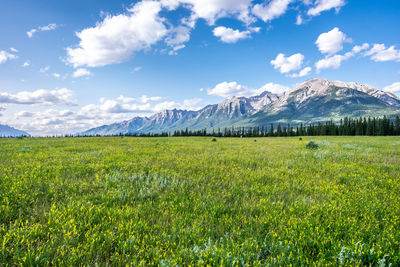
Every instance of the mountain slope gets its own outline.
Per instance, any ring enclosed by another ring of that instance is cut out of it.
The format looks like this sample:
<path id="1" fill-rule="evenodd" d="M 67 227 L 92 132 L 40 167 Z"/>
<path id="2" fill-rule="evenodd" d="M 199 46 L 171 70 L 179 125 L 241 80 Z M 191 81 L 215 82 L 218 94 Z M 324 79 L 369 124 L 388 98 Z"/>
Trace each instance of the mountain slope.
<path id="1" fill-rule="evenodd" d="M 194 130 L 230 127 L 249 127 L 267 125 L 271 123 L 289 123 L 293 124 L 323 122 L 330 120 L 337 120 L 346 116 L 352 117 L 392 115 L 400 113 L 400 101 L 395 95 L 375 89 L 367 85 L 352 82 L 348 83 L 337 81 L 329 81 L 325 79 L 311 79 L 280 95 L 274 94 L 266 91 L 257 96 L 247 97 L 233 97 L 218 104 L 209 105 L 198 111 L 175 110 L 166 110 L 147 118 L 137 117 L 130 121 L 122 122 L 91 129 L 83 133 L 90 135 L 107 135 L 123 133 L 138 133 L 170 131 L 179 130 L 187 128 Z"/>
<path id="2" fill-rule="evenodd" d="M 24 131 L 16 129 L 10 126 L 6 125 L 1 125 L 0 123 L 0 137 L 13 137 L 26 136 L 30 136 L 30 134 Z"/>
<path id="3" fill-rule="evenodd" d="M 241 123 L 246 126 L 258 125 L 266 122 L 271 123 L 305 123 L 324 122 L 330 120 L 338 120 L 346 116 L 350 117 L 391 115 L 398 114 L 400 110 L 400 101 L 395 95 L 374 89 L 371 86 L 354 83 L 333 82 L 323 79 L 312 79 L 288 91 L 281 95 L 279 100 L 266 107 L 261 111 L 251 116 L 246 120 Z"/>

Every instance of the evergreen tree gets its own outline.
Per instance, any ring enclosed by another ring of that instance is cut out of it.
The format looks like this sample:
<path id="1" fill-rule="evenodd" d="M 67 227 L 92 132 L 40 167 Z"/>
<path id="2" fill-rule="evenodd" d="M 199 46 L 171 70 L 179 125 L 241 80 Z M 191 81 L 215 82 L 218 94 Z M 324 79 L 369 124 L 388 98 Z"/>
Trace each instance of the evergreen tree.
<path id="1" fill-rule="evenodd" d="M 280 124 L 279 122 L 277 129 L 277 136 L 280 137 L 281 137 L 283 133 L 282 134 L 282 129 Z"/>
<path id="2" fill-rule="evenodd" d="M 271 137 L 275 135 L 274 130 L 274 125 L 271 123 L 270 127 L 269 136 L 271 136 Z"/>

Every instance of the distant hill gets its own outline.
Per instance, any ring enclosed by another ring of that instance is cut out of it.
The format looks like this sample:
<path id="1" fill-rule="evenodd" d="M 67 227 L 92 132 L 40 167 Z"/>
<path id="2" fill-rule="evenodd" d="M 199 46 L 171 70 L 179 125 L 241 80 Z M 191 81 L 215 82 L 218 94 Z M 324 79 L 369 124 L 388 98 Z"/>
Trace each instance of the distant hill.
<path id="1" fill-rule="evenodd" d="M 24 131 L 16 129 L 7 125 L 1 125 L 0 123 L 0 137 L 13 137 L 26 136 L 30 136 L 30 134 Z"/>
<path id="2" fill-rule="evenodd" d="M 82 133 L 84 135 L 117 135 L 115 134 L 158 132 L 179 130 L 187 128 L 193 130 L 206 128 L 243 127 L 265 126 L 271 123 L 289 123 L 293 124 L 323 122 L 330 120 L 338 120 L 346 116 L 352 117 L 369 116 L 391 116 L 400 113 L 400 100 L 395 95 L 375 89 L 368 85 L 351 82 L 329 81 L 325 79 L 311 79 L 280 95 L 266 91 L 257 96 L 247 97 L 233 97 L 218 104 L 209 105 L 198 111 L 176 110 L 166 110 L 149 117 L 137 117 L 128 121 L 120 122 L 91 129 Z"/>

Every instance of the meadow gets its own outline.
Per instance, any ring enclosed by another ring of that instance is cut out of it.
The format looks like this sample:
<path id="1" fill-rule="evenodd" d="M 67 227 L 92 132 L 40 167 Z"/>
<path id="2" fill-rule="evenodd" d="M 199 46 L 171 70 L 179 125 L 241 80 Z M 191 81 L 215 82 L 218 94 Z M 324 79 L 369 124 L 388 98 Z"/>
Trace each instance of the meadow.
<path id="1" fill-rule="evenodd" d="M 96 137 L 90 138 L 44 138 L 0 139 L 0 266 L 22 265 L 101 266 L 107 265 L 164 266 L 213 266 L 344 265 L 400 266 L 400 137 L 318 137 L 256 138 L 217 138 L 215 143 L 208 137 L 138 138 L 130 137 Z M 319 145 L 319 149 L 307 149 L 306 145 L 312 139 Z"/>

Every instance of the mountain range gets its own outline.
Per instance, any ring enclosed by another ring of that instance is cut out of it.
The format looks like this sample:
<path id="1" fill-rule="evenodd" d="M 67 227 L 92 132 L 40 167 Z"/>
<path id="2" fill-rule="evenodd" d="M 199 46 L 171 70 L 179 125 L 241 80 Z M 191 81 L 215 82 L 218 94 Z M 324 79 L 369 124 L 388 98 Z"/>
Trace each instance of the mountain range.
<path id="1" fill-rule="evenodd" d="M 4 125 L 0 124 L 0 137 L 13 137 L 26 136 L 30 136 L 30 134 L 24 131 L 16 129 L 10 126 L 6 125 Z"/>
<path id="2" fill-rule="evenodd" d="M 243 127 L 266 126 L 272 123 L 278 123 L 285 124 L 290 123 L 294 125 L 302 123 L 307 124 L 332 120 L 336 121 L 346 116 L 350 117 L 371 116 L 392 116 L 400 113 L 400 100 L 396 95 L 376 89 L 368 85 L 351 82 L 330 81 L 325 79 L 311 79 L 281 94 L 276 94 L 266 91 L 257 96 L 247 97 L 233 97 L 217 104 L 206 106 L 198 111 L 182 110 L 175 109 L 171 110 L 166 110 L 149 117 L 136 117 L 126 121 L 105 125 L 87 130 L 79 135 L 112 135 L 132 133 L 153 133 L 168 132 L 188 128 L 192 130 L 208 128 L 212 129 L 228 127 Z"/>

